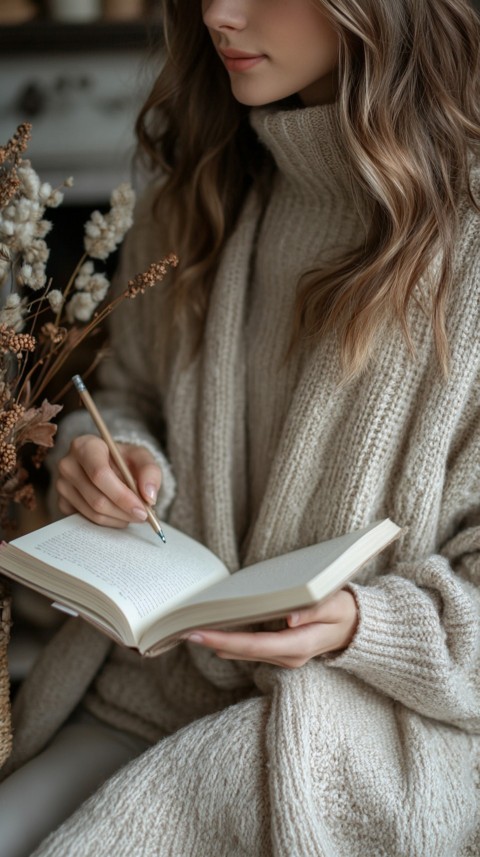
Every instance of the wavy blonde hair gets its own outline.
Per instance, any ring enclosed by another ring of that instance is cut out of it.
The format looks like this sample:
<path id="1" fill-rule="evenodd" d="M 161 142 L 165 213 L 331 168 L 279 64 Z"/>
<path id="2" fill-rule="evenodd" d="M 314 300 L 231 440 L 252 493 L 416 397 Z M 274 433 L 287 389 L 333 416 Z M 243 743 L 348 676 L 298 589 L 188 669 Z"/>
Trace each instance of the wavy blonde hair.
<path id="1" fill-rule="evenodd" d="M 313 0 L 339 34 L 338 98 L 341 132 L 347 144 L 353 181 L 369 197 L 373 216 L 366 241 L 328 268 L 310 270 L 300 277 L 290 351 L 306 338 L 314 342 L 331 330 L 338 335 L 345 377 L 352 377 L 366 365 L 378 332 L 396 319 L 413 354 L 407 314 L 412 300 L 420 300 L 415 288 L 422 279 L 427 287 L 421 306 L 430 315 L 440 364 L 446 373 L 449 357 L 445 318 L 446 302 L 451 288 L 460 203 L 466 196 L 477 209 L 470 182 L 471 162 L 480 153 L 480 21 L 467 0 Z M 216 54 L 202 20 L 200 0 L 163 0 L 166 56 L 163 68 L 137 120 L 138 143 L 152 165 L 165 176 L 157 202 L 167 245 L 181 257 L 170 292 L 174 317 L 182 325 L 187 317 L 196 324 L 196 346 L 201 340 L 211 287 L 225 241 L 231 233 L 249 188 L 255 184 L 266 199 L 273 164 L 248 124 L 248 108 L 236 102 L 231 93 L 228 77 Z M 433 276 L 431 261 L 439 259 Z"/>

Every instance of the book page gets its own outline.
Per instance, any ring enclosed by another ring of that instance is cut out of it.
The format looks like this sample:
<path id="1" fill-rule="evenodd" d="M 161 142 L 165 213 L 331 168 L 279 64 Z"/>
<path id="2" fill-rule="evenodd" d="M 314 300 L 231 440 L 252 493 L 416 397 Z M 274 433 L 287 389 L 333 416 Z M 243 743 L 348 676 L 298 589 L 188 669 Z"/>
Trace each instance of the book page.
<path id="1" fill-rule="evenodd" d="M 140 650 L 146 652 L 160 641 L 189 628 L 225 625 L 233 622 L 277 615 L 318 602 L 342 587 L 361 567 L 401 534 L 401 529 L 388 518 L 358 530 L 318 544 L 300 548 L 289 553 L 258 562 L 237 572 L 194 595 L 188 597 L 178 607 L 149 628 L 141 640 Z"/>
<path id="2" fill-rule="evenodd" d="M 328 541 L 298 549 L 289 553 L 258 562 L 235 573 L 225 580 L 220 581 L 207 590 L 188 597 L 186 604 L 197 604 L 226 599 L 233 601 L 247 597 L 257 600 L 264 598 L 266 602 L 283 591 L 288 592 L 296 588 L 303 588 L 308 598 L 307 586 L 316 580 L 324 580 L 324 573 L 340 559 L 346 569 L 345 575 L 339 570 L 339 580 L 350 573 L 350 568 L 355 569 L 359 564 L 356 560 L 358 546 L 361 541 L 368 546 L 370 542 L 369 527 L 364 530 L 349 533 Z M 349 557 L 354 561 L 347 564 Z M 351 555 L 346 553 L 353 548 Z"/>
<path id="3" fill-rule="evenodd" d="M 139 621 L 159 612 L 167 605 L 175 604 L 179 600 L 228 574 L 223 564 L 215 555 L 202 545 L 171 527 L 165 526 L 166 545 L 146 524 L 130 524 L 124 531 L 97 526 L 77 514 L 16 540 L 12 544 L 40 560 L 104 592 L 116 601 L 134 626 L 139 626 Z"/>

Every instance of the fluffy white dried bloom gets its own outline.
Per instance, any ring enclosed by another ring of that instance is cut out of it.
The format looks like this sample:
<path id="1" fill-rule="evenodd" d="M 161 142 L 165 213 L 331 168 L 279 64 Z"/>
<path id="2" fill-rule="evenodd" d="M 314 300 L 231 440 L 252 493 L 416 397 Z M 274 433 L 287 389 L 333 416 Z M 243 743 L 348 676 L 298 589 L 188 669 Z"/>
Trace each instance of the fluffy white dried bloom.
<path id="1" fill-rule="evenodd" d="M 5 209 L 0 212 L 0 242 L 8 245 L 13 252 L 23 256 L 24 262 L 31 265 L 38 263 L 44 264 L 48 258 L 48 250 L 42 241 L 49 232 L 52 226 L 50 221 L 43 219 L 46 207 L 57 207 L 63 200 L 63 195 L 59 190 L 53 189 L 49 183 L 42 183 L 28 160 L 24 160 L 18 165 L 17 172 L 20 183 L 18 192 Z M 38 289 L 44 281 L 42 273 L 38 270 L 34 280 L 27 283 L 33 288 Z"/>
<path id="2" fill-rule="evenodd" d="M 45 202 L 46 208 L 56 208 L 60 206 L 63 202 L 64 198 L 64 194 L 58 189 L 54 189 L 51 193 L 47 198 Z"/>
<path id="3" fill-rule="evenodd" d="M 33 241 L 23 254 L 24 261 L 30 264 L 39 263 L 46 264 L 49 257 L 50 251 L 45 241 L 38 238 Z"/>
<path id="4" fill-rule="evenodd" d="M 43 207 L 40 206 L 37 200 L 32 200 L 22 197 L 20 197 L 9 206 L 6 211 L 7 216 L 16 223 L 27 223 L 31 221 L 37 222 L 41 214 L 43 214 Z"/>
<path id="5" fill-rule="evenodd" d="M 54 189 L 49 182 L 41 182 L 40 178 L 32 167 L 29 161 L 26 160 L 21 162 L 17 170 L 18 176 L 20 180 L 20 196 L 24 197 L 33 202 L 35 202 L 45 209 L 47 207 L 57 207 L 63 202 L 64 194 L 58 189 Z M 72 186 L 67 184 L 68 179 L 67 179 L 64 186 Z"/>
<path id="6" fill-rule="evenodd" d="M 123 182 L 116 188 L 112 192 L 110 199 L 111 206 L 115 208 L 121 208 L 131 210 L 135 203 L 135 193 L 129 182 Z"/>
<path id="7" fill-rule="evenodd" d="M 14 223 L 14 232 L 12 244 L 13 248 L 14 249 L 21 252 L 29 247 L 35 237 L 36 231 L 36 223 L 33 221 L 26 221 Z"/>
<path id="8" fill-rule="evenodd" d="M 38 196 L 41 203 L 45 206 L 47 205 L 47 201 L 53 193 L 53 189 L 50 183 L 44 181 L 40 187 Z"/>
<path id="9" fill-rule="evenodd" d="M 32 168 L 29 160 L 22 160 L 17 169 L 17 174 L 20 181 L 20 194 L 32 200 L 38 200 L 41 184 L 40 179 L 36 172 Z"/>
<path id="10" fill-rule="evenodd" d="M 61 309 L 64 302 L 64 296 L 60 290 L 52 290 L 47 294 L 49 304 L 53 312 L 58 313 Z"/>
<path id="11" fill-rule="evenodd" d="M 118 242 L 122 240 L 126 232 L 132 224 L 133 220 L 133 213 L 135 202 L 135 193 L 129 183 L 123 183 L 112 192 L 110 203 L 112 207 L 111 212 L 111 219 L 112 225 L 116 233 Z"/>
<path id="12" fill-rule="evenodd" d="M 97 304 L 104 300 L 107 294 L 110 284 L 105 275 L 101 273 L 97 273 L 92 276 L 86 290 L 90 293 Z"/>
<path id="13" fill-rule="evenodd" d="M 51 196 L 48 201 L 48 207 L 55 208 L 60 206 L 63 202 L 64 198 L 64 194 L 60 190 L 56 189 Z"/>
<path id="14" fill-rule="evenodd" d="M 129 183 L 123 183 L 112 193 L 110 201 L 111 207 L 109 212 L 105 216 L 98 211 L 93 212 L 85 227 L 84 247 L 87 253 L 92 258 L 105 260 L 120 244 L 127 230 L 131 227 L 133 220 L 133 212 L 135 201 L 135 194 Z"/>
<path id="15" fill-rule="evenodd" d="M 74 284 L 76 291 L 82 291 L 89 292 L 96 303 L 100 303 L 105 297 L 108 291 L 110 284 L 108 280 L 104 274 L 95 272 L 93 262 L 89 260 L 82 265 L 76 278 Z"/>
<path id="16" fill-rule="evenodd" d="M 20 196 L 9 203 L 4 211 L 0 212 L 0 241 L 8 245 L 14 252 L 23 253 L 37 236 L 45 234 L 48 230 L 43 220 L 44 208 L 36 199 L 32 199 L 25 196 Z"/>
<path id="17" fill-rule="evenodd" d="M 0 311 L 0 322 L 14 328 L 15 332 L 20 332 L 24 326 L 24 317 L 28 311 L 26 298 L 21 299 L 19 295 L 14 293 L 8 296 L 3 307 Z"/>
<path id="18" fill-rule="evenodd" d="M 34 262 L 33 265 L 26 263 L 22 264 L 18 278 L 17 278 L 20 285 L 25 285 L 34 291 L 38 291 L 44 288 L 47 282 L 45 266 L 42 262 Z"/>
<path id="19" fill-rule="evenodd" d="M 93 299 L 91 294 L 88 292 L 79 291 L 74 294 L 66 306 L 66 315 L 69 323 L 73 323 L 76 321 L 86 322 L 90 320 L 96 308 L 97 304 Z"/>
<path id="20" fill-rule="evenodd" d="M 0 216 L 0 234 L 2 239 L 4 243 L 7 243 L 9 238 L 15 234 L 15 228 L 13 222 Z"/>
<path id="21" fill-rule="evenodd" d="M 9 309 L 16 308 L 20 306 L 22 302 L 22 300 L 18 294 L 14 293 L 7 296 L 5 303 L 4 308 Z"/>
<path id="22" fill-rule="evenodd" d="M 71 177 L 66 178 L 64 182 L 64 186 L 68 188 L 72 188 L 74 185 L 74 180 L 73 176 L 69 176 Z"/>
<path id="23" fill-rule="evenodd" d="M 47 234 L 51 231 L 53 224 L 49 221 L 45 220 L 41 220 L 37 223 L 36 230 L 36 237 L 41 238 L 45 238 Z"/>
<path id="24" fill-rule="evenodd" d="M 45 269 L 45 266 L 40 262 L 36 262 L 33 266 L 34 275 L 30 284 L 30 287 L 35 290 L 38 290 L 45 287 L 47 280 Z"/>
<path id="25" fill-rule="evenodd" d="M 107 234 L 110 242 L 114 237 L 114 231 L 110 225 L 108 215 L 103 215 L 100 211 L 96 210 L 91 215 L 89 220 L 85 225 L 85 233 L 86 239 L 104 239 Z"/>
<path id="26" fill-rule="evenodd" d="M 115 232 L 109 227 L 106 221 L 102 224 L 86 223 L 84 245 L 88 254 L 93 258 L 104 260 L 115 250 L 117 245 Z"/>
<path id="27" fill-rule="evenodd" d="M 77 275 L 74 282 L 74 287 L 78 290 L 84 290 L 94 272 L 94 264 L 90 259 L 81 266 Z"/>

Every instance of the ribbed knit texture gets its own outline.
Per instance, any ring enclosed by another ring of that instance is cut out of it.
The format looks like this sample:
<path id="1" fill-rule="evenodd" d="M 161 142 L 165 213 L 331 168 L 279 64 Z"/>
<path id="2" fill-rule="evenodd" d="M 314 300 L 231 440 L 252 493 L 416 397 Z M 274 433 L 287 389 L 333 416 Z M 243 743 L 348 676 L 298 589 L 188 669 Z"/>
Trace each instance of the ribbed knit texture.
<path id="1" fill-rule="evenodd" d="M 480 735 L 480 218 L 464 206 L 455 267 L 455 284 L 447 318 L 452 358 L 449 380 L 440 378 L 429 321 L 412 305 L 409 321 L 418 356 L 412 360 L 399 332 L 390 331 L 378 344 L 367 371 L 350 384 L 339 387 L 339 355 L 334 335 L 284 365 L 296 283 L 302 270 L 363 242 L 369 207 L 350 183 L 334 106 L 285 111 L 253 110 L 253 126 L 278 163 L 270 199 L 262 218 L 253 193 L 225 250 L 212 293 L 204 345 L 196 360 L 185 370 L 186 343 L 180 342 L 164 389 L 158 384 L 154 343 L 162 331 L 161 293 L 153 291 L 114 318 L 117 364 L 104 372 L 109 394 L 99 401 L 120 436 L 155 447 L 161 408 L 166 428 L 166 451 L 172 470 L 162 502 L 171 523 L 208 544 L 231 568 L 340 534 L 387 515 L 408 530 L 403 539 L 369 565 L 352 588 L 361 613 L 358 631 L 348 650 L 289 671 L 263 665 L 222 661 L 201 648 L 183 645 L 157 659 L 143 661 L 134 653 L 109 646 L 78 621 L 67 624 L 18 695 L 15 765 L 39 749 L 49 737 L 44 712 L 54 676 L 55 728 L 91 684 L 84 703 L 95 716 L 153 741 L 169 735 L 113 779 L 36 852 L 36 857 L 131 855 L 230 857 L 471 857 L 480 853 L 479 783 Z M 121 270 L 124 279 L 161 254 L 161 239 L 146 200 L 128 240 Z M 64 429 L 65 439 L 83 429 L 73 414 Z M 62 701 L 62 670 L 71 682 Z M 77 679 L 77 657 L 84 667 Z"/>

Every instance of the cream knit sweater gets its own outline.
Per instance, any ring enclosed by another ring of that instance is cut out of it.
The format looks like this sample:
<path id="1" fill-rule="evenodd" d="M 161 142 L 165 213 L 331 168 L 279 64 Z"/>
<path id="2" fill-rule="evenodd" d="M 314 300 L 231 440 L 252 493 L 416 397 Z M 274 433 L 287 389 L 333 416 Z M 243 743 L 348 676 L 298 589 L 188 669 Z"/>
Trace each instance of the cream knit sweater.
<path id="1" fill-rule="evenodd" d="M 203 349 L 193 364 L 184 369 L 185 342 L 172 359 L 167 385 L 160 389 L 154 343 L 162 330 L 161 293 L 154 290 L 115 318 L 115 362 L 106 372 L 109 391 L 99 399 L 118 438 L 148 445 L 163 464 L 165 481 L 159 509 L 173 524 L 208 544 L 234 571 L 241 565 L 336 535 L 387 515 L 409 530 L 403 539 L 369 566 L 352 588 L 359 605 L 360 626 L 348 650 L 290 671 L 269 666 L 221 661 L 201 648 L 181 646 L 152 661 L 112 646 L 78 619 L 68 623 L 42 657 L 17 702 L 14 766 L 38 751 L 80 699 L 95 716 L 159 743 L 121 772 L 39 848 L 36 857 L 131 855 L 230 857 L 472 857 L 480 853 L 480 261 L 479 216 L 464 205 L 448 325 L 453 361 L 448 382 L 439 377 L 429 323 L 414 305 L 409 318 L 418 358 L 411 360 L 399 333 L 391 332 L 379 343 L 367 372 L 340 388 L 337 346 L 333 336 L 285 366 L 281 362 L 289 337 L 295 284 L 302 269 L 362 241 L 369 208 L 350 187 L 334 107 L 253 111 L 252 123 L 278 165 L 264 218 L 252 193 L 223 255 L 213 291 Z M 140 209 L 124 253 L 123 279 L 160 255 L 161 240 L 147 200 Z M 57 456 L 74 435 L 87 430 L 85 414 L 75 414 L 66 421 Z M 158 446 L 162 410 L 170 470 Z"/>

